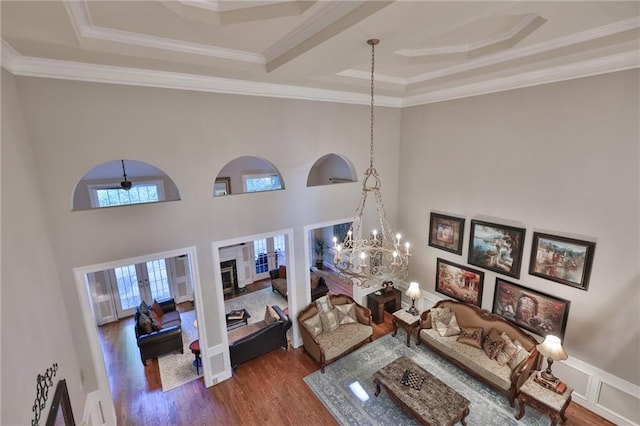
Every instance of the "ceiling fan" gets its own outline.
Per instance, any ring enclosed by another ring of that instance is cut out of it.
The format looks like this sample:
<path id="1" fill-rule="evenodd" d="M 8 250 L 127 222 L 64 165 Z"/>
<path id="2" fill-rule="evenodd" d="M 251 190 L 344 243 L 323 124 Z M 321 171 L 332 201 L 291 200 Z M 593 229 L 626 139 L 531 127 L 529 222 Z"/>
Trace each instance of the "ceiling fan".
<path id="1" fill-rule="evenodd" d="M 124 180 L 122 181 L 121 181 L 120 185 L 123 190 L 128 191 L 130 190 L 132 186 L 132 182 L 127 180 L 126 170 L 125 169 L 124 161 L 122 158 L 121 163 L 122 161 L 123 176 Z"/>

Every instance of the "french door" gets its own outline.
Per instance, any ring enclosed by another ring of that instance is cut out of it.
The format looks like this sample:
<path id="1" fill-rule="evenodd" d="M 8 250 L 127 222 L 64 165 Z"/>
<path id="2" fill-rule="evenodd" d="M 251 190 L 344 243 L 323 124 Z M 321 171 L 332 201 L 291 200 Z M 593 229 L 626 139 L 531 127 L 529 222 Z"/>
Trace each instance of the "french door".
<path id="1" fill-rule="evenodd" d="M 280 265 L 285 263 L 286 254 L 285 239 L 285 235 L 278 235 L 278 236 L 255 240 L 253 242 L 255 265 L 255 271 L 254 280 L 256 281 L 269 278 L 269 271 L 276 268 Z"/>
<path id="2" fill-rule="evenodd" d="M 136 308 L 143 300 L 150 305 L 155 299 L 159 299 L 171 297 L 167 268 L 165 259 L 157 259 L 148 262 L 117 267 L 111 270 L 112 276 L 112 283 L 114 283 L 114 290 L 116 309 L 119 318 L 133 314 Z"/>

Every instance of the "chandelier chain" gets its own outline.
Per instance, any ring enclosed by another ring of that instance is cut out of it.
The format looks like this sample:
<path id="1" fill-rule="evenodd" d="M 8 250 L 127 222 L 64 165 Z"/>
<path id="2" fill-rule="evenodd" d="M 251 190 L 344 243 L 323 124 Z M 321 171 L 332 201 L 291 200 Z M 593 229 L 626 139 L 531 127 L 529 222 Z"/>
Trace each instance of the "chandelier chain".
<path id="1" fill-rule="evenodd" d="M 369 167 L 373 169 L 374 157 L 374 124 L 375 120 L 374 111 L 374 79 L 375 57 L 375 43 L 371 43 L 371 76 L 370 93 L 371 97 L 370 106 L 370 163 Z"/>

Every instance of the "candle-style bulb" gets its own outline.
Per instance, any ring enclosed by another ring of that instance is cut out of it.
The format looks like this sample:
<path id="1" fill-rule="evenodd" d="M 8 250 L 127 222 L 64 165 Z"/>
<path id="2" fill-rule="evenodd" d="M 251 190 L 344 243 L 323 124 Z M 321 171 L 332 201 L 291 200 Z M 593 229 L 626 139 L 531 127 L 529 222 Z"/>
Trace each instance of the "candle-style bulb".
<path id="1" fill-rule="evenodd" d="M 405 245 L 406 250 L 406 254 L 409 255 L 410 253 L 409 254 L 410 243 L 408 242 L 406 242 Z"/>

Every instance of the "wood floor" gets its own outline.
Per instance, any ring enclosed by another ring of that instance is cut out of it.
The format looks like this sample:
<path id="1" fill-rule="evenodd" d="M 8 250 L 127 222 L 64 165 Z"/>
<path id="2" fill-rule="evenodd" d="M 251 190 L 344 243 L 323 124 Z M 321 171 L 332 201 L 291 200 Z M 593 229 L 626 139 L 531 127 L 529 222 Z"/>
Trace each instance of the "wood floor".
<path id="1" fill-rule="evenodd" d="M 157 360 L 150 360 L 146 367 L 142 365 L 135 339 L 132 317 L 98 328 L 119 425 L 260 425 L 267 424 L 290 425 L 336 425 L 335 420 L 304 382 L 302 378 L 319 369 L 317 364 L 300 348 L 274 351 L 240 366 L 232 378 L 210 388 L 205 388 L 202 379 L 197 380 L 165 393 L 162 391 Z M 568 426 L 613 425 L 572 402 L 567 411 Z M 374 339 L 378 338 L 392 331 L 391 315 L 385 312 L 385 323 L 374 325 Z M 182 312 L 193 309 L 190 303 L 178 305 Z"/>

